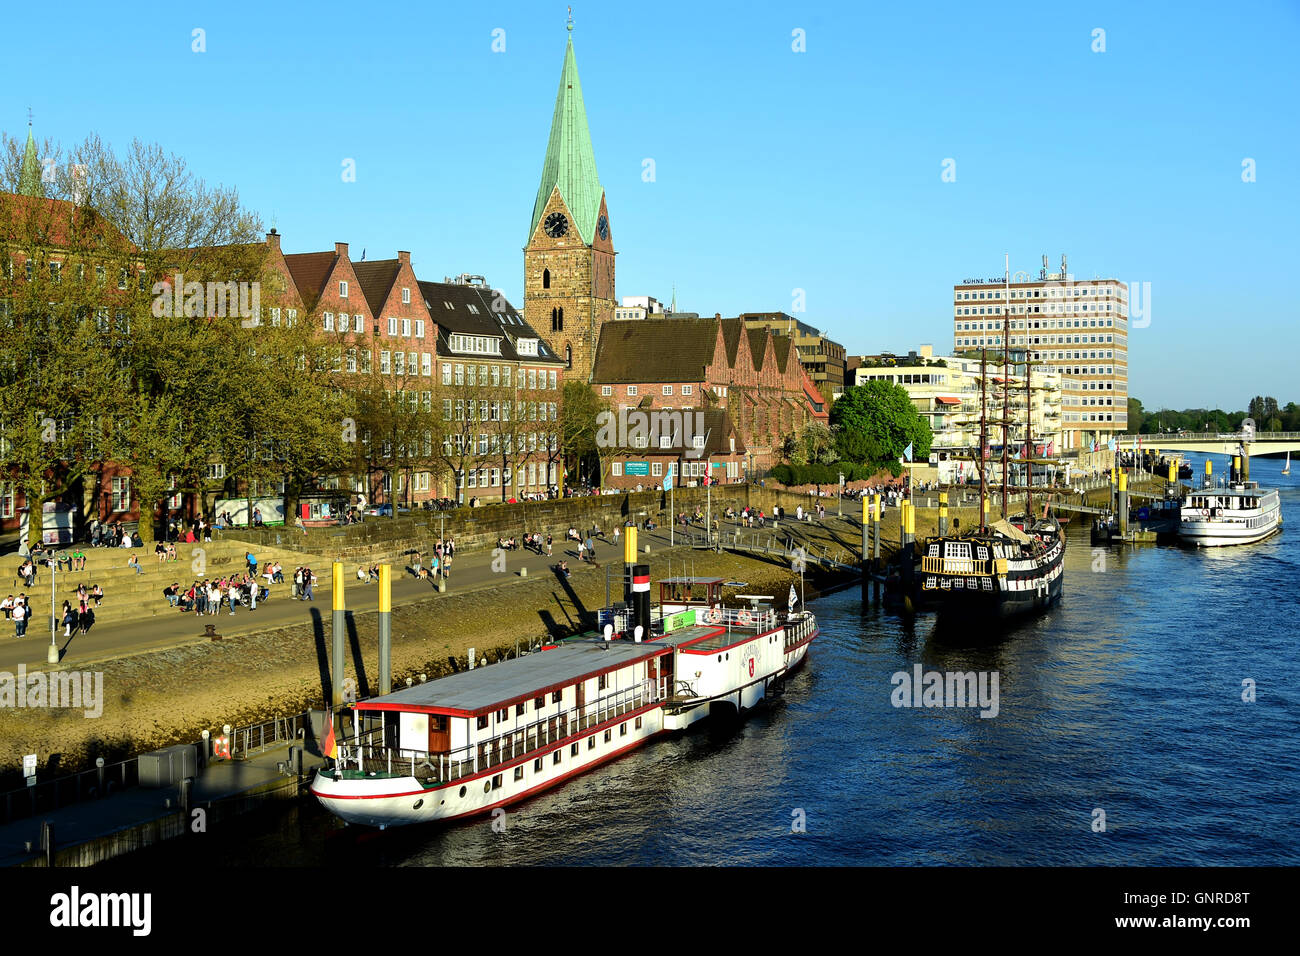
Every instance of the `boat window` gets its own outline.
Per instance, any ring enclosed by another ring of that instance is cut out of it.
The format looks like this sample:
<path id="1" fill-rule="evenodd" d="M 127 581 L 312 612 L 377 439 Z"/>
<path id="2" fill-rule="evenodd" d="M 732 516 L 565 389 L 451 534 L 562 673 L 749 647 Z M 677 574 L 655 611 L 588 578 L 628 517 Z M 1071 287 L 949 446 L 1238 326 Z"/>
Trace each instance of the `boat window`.
<path id="1" fill-rule="evenodd" d="M 488 727 L 488 715 L 482 715 L 477 717 L 477 721 L 476 723 L 477 729 L 484 729 Z"/>
<path id="2" fill-rule="evenodd" d="M 524 716 L 526 709 L 526 703 L 520 703 L 516 705 L 516 716 Z"/>
<path id="3" fill-rule="evenodd" d="M 544 709 L 546 703 L 544 695 L 539 697 L 535 698 L 534 703 L 534 709 L 539 711 Z"/>
<path id="4" fill-rule="evenodd" d="M 604 733 L 604 742 L 610 742 L 612 739 L 612 731 L 608 729 Z"/>
<path id="5" fill-rule="evenodd" d="M 524 776 L 524 767 L 521 765 L 514 767 L 514 780 L 519 781 L 523 780 Z"/>
<path id="6" fill-rule="evenodd" d="M 560 704 L 562 700 L 562 691 L 556 691 L 552 693 L 551 698 L 552 703 Z"/>
<path id="7" fill-rule="evenodd" d="M 626 721 L 620 725 L 620 736 L 625 736 L 627 733 L 627 726 Z"/>
<path id="8" fill-rule="evenodd" d="M 579 743 L 572 743 L 570 750 L 570 754 L 573 758 L 579 756 Z"/>
<path id="9" fill-rule="evenodd" d="M 508 708 L 502 708 L 497 713 L 497 719 L 502 722 L 507 721 L 509 715 Z"/>
<path id="10" fill-rule="evenodd" d="M 534 762 L 534 772 L 541 772 L 543 768 L 543 762 L 542 758 L 536 758 Z"/>
<path id="11" fill-rule="evenodd" d="M 553 753 L 553 764 L 560 764 L 562 757 L 562 752 L 558 750 Z"/>
<path id="12" fill-rule="evenodd" d="M 501 788 L 503 785 L 503 774 L 497 774 L 492 777 L 491 782 L 491 789 L 495 790 Z"/>
<path id="13" fill-rule="evenodd" d="M 643 718 L 639 716 L 635 719 L 635 728 L 639 730 L 642 728 L 642 722 Z"/>
<path id="14" fill-rule="evenodd" d="M 587 743 L 589 750 L 595 748 L 596 744 L 596 739 L 594 735 L 589 737 Z"/>

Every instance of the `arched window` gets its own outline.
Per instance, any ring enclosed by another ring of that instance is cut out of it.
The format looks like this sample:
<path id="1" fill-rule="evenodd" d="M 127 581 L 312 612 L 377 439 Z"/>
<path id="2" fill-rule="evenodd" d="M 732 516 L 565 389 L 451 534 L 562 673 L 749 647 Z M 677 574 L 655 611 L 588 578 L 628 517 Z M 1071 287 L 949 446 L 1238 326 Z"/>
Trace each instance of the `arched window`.
<path id="1" fill-rule="evenodd" d="M 563 331 L 563 307 L 552 308 L 551 316 L 552 332 Z"/>
<path id="2" fill-rule="evenodd" d="M 550 289 L 550 276 L 549 269 L 544 269 L 543 276 L 543 289 Z"/>

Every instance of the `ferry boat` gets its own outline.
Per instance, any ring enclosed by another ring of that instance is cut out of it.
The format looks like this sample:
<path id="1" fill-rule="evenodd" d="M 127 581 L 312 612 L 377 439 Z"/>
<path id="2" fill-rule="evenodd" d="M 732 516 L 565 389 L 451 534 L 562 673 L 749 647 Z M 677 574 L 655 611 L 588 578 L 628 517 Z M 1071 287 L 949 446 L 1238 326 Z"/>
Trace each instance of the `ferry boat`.
<path id="1" fill-rule="evenodd" d="M 780 692 L 788 675 L 802 663 L 819 632 L 815 616 L 806 611 L 777 611 L 756 595 L 747 609 L 721 606 L 722 578 L 682 577 L 661 580 L 659 605 L 651 615 L 649 567 L 635 566 L 627 601 L 599 611 L 599 631 L 544 646 L 541 651 L 451 675 L 354 704 L 361 730 L 340 743 L 333 766 L 318 770 L 310 789 L 326 808 L 348 822 L 379 827 L 463 818 L 489 812 L 534 795 L 642 745 L 661 734 L 682 731 L 719 710 L 739 713 Z"/>
<path id="2" fill-rule="evenodd" d="M 1000 520 L 984 530 L 929 539 L 922 557 L 920 577 L 921 610 L 932 610 L 963 624 L 1001 620 L 1044 611 L 1060 601 L 1063 591 L 1064 554 L 1066 538 L 1061 524 L 1048 514 L 1036 520 L 1024 515 Z"/>
<path id="3" fill-rule="evenodd" d="M 1248 481 L 1192 491 L 1182 509 L 1178 532 L 1180 541 L 1206 547 L 1253 543 L 1264 539 L 1279 531 L 1282 525 L 1279 496 L 1276 489 L 1261 489 L 1256 481 Z"/>

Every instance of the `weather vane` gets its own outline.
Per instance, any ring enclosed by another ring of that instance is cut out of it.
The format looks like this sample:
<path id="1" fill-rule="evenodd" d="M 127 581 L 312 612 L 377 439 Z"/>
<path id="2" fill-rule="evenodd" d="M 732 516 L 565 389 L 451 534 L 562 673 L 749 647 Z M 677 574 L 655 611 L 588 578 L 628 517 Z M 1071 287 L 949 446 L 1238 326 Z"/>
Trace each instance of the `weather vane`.
<path id="1" fill-rule="evenodd" d="M 572 12 L 572 8 L 570 5 L 568 8 L 568 15 L 567 30 L 572 31 L 573 27 Z"/>

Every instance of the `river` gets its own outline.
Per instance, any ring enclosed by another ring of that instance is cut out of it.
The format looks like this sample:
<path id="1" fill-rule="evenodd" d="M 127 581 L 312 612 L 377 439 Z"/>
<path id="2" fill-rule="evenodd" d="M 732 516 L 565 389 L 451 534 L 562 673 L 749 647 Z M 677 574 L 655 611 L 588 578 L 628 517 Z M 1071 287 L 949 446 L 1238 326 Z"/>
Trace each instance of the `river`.
<path id="1" fill-rule="evenodd" d="M 186 866 L 255 865 L 397 866 L 595 864 L 1184 865 L 1300 865 L 1295 809 L 1300 800 L 1297 736 L 1300 695 L 1296 586 L 1300 579 L 1300 479 L 1280 476 L 1281 462 L 1255 458 L 1251 477 L 1281 490 L 1286 529 L 1258 545 L 1199 551 L 1168 545 L 1094 551 L 1083 528 L 1070 531 L 1064 600 L 1057 610 L 1012 632 L 997 646 L 970 649 L 942 646 L 932 639 L 933 619 L 920 618 L 912 625 L 860 602 L 856 586 L 812 603 L 823 629 L 808 661 L 781 699 L 740 723 L 662 740 L 509 811 L 499 833 L 488 819 L 458 825 L 377 831 L 345 826 L 311 801 L 224 826 L 220 840 L 190 840 L 138 854 L 141 860 L 174 857 Z M 925 670 L 997 672 L 997 716 L 981 717 L 978 708 L 895 708 L 892 677 L 920 663 Z M 1243 700 L 1244 681 L 1254 681 L 1254 702 Z"/>

